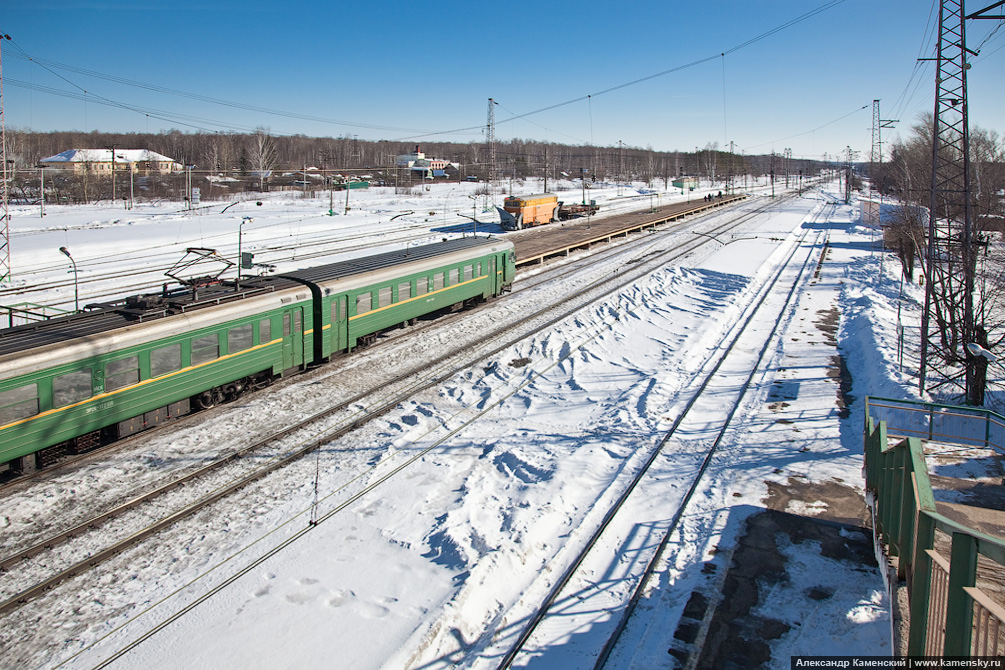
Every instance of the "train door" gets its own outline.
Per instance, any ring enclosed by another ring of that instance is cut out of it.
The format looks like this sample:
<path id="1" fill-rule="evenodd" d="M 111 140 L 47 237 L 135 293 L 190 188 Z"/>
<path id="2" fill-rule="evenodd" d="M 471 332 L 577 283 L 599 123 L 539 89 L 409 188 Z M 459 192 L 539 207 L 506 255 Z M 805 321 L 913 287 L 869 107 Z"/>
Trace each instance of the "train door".
<path id="1" fill-rule="evenodd" d="M 346 350 L 348 346 L 348 330 L 347 299 L 347 295 L 341 295 L 331 302 L 331 346 L 333 355 L 337 352 Z"/>
<path id="2" fill-rule="evenodd" d="M 503 274 L 502 278 L 505 286 L 512 282 L 515 266 L 515 254 L 512 250 L 499 256 L 500 262 L 502 266 Z"/>
<path id="3" fill-rule="evenodd" d="M 304 360 L 303 313 L 301 306 L 283 312 L 283 362 L 284 371 L 288 371 L 302 367 Z"/>
<path id="4" fill-rule="evenodd" d="M 500 292 L 500 279 L 497 275 L 496 266 L 496 260 L 495 256 L 490 256 L 488 263 L 488 270 L 489 284 L 491 295 L 498 295 Z"/>

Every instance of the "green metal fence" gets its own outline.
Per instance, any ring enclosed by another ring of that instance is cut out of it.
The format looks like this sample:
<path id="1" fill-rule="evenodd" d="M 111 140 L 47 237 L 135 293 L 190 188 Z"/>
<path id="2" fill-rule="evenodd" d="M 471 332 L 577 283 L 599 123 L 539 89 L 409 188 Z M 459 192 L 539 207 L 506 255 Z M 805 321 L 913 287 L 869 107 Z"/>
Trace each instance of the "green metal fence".
<path id="1" fill-rule="evenodd" d="M 894 403 L 910 407 L 908 431 L 917 431 L 917 426 L 912 423 L 919 414 L 955 414 L 957 410 L 976 421 L 989 419 L 972 413 L 972 408 L 949 408 L 945 406 L 867 398 L 864 453 L 867 491 L 871 494 L 875 514 L 876 532 L 889 556 L 896 559 L 899 578 L 907 583 L 910 606 L 908 655 L 999 655 L 1005 652 L 1005 610 L 976 585 L 979 556 L 989 560 L 996 571 L 1005 566 L 1005 542 L 960 524 L 937 512 L 921 440 L 918 436 L 903 438 L 891 445 L 887 435 L 903 434 L 906 427 L 875 419 L 873 410 Z M 951 538 L 950 556 L 946 557 L 935 549 L 936 530 L 945 533 Z M 879 410 L 890 420 L 896 421 L 897 415 Z M 948 441 L 943 433 L 939 441 Z M 960 444 L 972 445 L 969 439 Z"/>

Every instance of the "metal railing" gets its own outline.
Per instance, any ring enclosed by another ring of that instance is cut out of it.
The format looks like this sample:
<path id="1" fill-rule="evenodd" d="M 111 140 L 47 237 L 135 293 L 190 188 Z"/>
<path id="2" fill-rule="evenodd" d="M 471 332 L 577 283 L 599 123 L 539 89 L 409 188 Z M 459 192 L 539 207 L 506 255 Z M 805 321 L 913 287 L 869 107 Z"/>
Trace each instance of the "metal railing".
<path id="1" fill-rule="evenodd" d="M 74 311 L 30 302 L 21 302 L 10 305 L 0 305 L 0 314 L 6 317 L 6 325 L 0 320 L 0 328 L 9 328 L 20 325 L 42 321 L 58 316 L 72 313 Z"/>
<path id="2" fill-rule="evenodd" d="M 878 422 L 886 422 L 888 437 L 915 437 L 926 440 L 974 447 L 989 448 L 1005 454 L 1005 417 L 994 412 L 980 408 L 937 404 L 875 397 L 867 397 L 866 414 Z"/>
<path id="3" fill-rule="evenodd" d="M 1005 566 L 1005 542 L 953 521 L 937 512 L 920 436 L 965 445 L 995 447 L 990 430 L 977 442 L 972 428 L 983 420 L 985 428 L 1002 417 L 983 410 L 868 398 L 864 439 L 866 487 L 871 496 L 877 535 L 889 557 L 897 557 L 897 577 L 906 582 L 909 596 L 909 620 L 908 655 L 999 655 L 1005 647 L 1005 610 L 977 586 L 978 559 L 983 556 L 997 572 Z M 948 558 L 935 548 L 936 530 L 951 537 L 951 547 Z M 903 437 L 892 445 L 888 439 L 890 435 Z"/>

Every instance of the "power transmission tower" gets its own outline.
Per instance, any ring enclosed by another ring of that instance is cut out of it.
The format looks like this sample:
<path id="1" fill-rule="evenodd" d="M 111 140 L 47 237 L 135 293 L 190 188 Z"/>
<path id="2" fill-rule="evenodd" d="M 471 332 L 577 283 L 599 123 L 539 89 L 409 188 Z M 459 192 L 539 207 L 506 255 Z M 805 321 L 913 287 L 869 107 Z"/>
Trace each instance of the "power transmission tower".
<path id="1" fill-rule="evenodd" d="M 936 59 L 936 73 L 936 79 L 928 239 L 925 264 L 926 290 L 922 327 L 921 358 L 919 373 L 919 389 L 922 393 L 946 388 L 962 390 L 969 405 L 984 405 L 984 378 L 988 361 L 983 356 L 970 353 L 967 345 L 988 345 L 983 325 L 975 324 L 973 297 L 976 262 L 976 243 L 972 212 L 969 166 L 969 136 L 966 71 L 970 68 L 966 54 L 976 54 L 966 48 L 965 21 L 972 18 L 1002 19 L 986 15 L 987 11 L 1004 3 L 999 2 L 968 16 L 964 13 L 963 0 L 940 0 L 939 37 Z"/>
<path id="2" fill-rule="evenodd" d="M 881 128 L 880 111 L 880 100 L 873 99 L 870 165 L 870 171 L 876 173 L 870 175 L 870 187 L 872 187 L 878 174 L 877 166 L 881 160 L 882 156 L 880 126 Z"/>
<path id="3" fill-rule="evenodd" d="M 9 185 L 6 137 L 3 98 L 2 57 L 0 55 L 0 159 L 3 165 L 2 172 L 3 184 L 0 188 L 2 201 L 2 211 L 0 211 L 0 255 L 0 285 L 10 280 L 11 274 L 9 235 Z M 4 39 L 10 40 L 10 36 L 6 34 L 0 34 L 0 45 Z"/>
<path id="4" fill-rule="evenodd" d="M 894 123 L 900 120 L 885 120 L 881 119 L 880 110 L 880 100 L 876 99 L 873 103 L 872 130 L 872 137 L 870 157 L 870 188 L 874 191 L 877 182 L 881 177 L 881 168 L 883 160 L 882 151 L 881 129 L 886 128 L 892 128 Z M 880 224 L 881 212 L 877 211 L 877 219 L 876 223 Z M 880 201 L 880 209 L 882 201 L 882 188 L 879 189 Z"/>
<path id="5" fill-rule="evenodd" d="M 882 165 L 883 160 L 882 153 L 882 148 L 881 129 L 888 129 L 893 128 L 893 124 L 900 122 L 895 119 L 881 119 L 880 110 L 880 100 L 873 100 L 872 142 L 870 158 L 871 166 L 874 170 L 877 165 Z"/>
<path id="6" fill-rule="evenodd" d="M 495 179 L 496 151 L 494 129 L 495 123 L 494 105 L 496 104 L 493 98 L 488 98 L 488 105 L 486 137 L 489 154 L 488 179 L 490 192 Z"/>
<path id="7" fill-rule="evenodd" d="M 357 167 L 362 165 L 363 161 L 363 156 L 362 147 L 358 139 L 358 135 L 353 135 L 352 143 L 350 146 L 350 163 L 354 164 Z"/>

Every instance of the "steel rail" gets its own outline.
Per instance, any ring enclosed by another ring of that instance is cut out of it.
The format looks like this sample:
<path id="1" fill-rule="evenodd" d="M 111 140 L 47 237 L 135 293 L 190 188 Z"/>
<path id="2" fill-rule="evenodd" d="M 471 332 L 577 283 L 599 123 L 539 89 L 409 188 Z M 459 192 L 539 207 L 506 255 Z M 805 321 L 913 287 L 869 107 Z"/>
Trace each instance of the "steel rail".
<path id="1" fill-rule="evenodd" d="M 683 518 L 684 513 L 722 440 L 726 433 L 763 360 L 770 342 L 774 339 L 785 313 L 789 311 L 789 307 L 800 280 L 805 273 L 812 255 L 809 254 L 800 271 L 800 275 L 793 284 L 770 332 L 767 336 L 749 375 L 739 391 L 737 402 L 733 405 L 702 463 L 699 471 L 688 490 L 643 573 L 621 615 L 613 633 L 609 636 L 594 666 L 594 670 L 602 670 L 606 665 L 629 621 L 644 593 L 661 560 L 672 535 L 676 530 Z M 827 246 L 828 235 L 820 254 L 821 262 Z"/>

